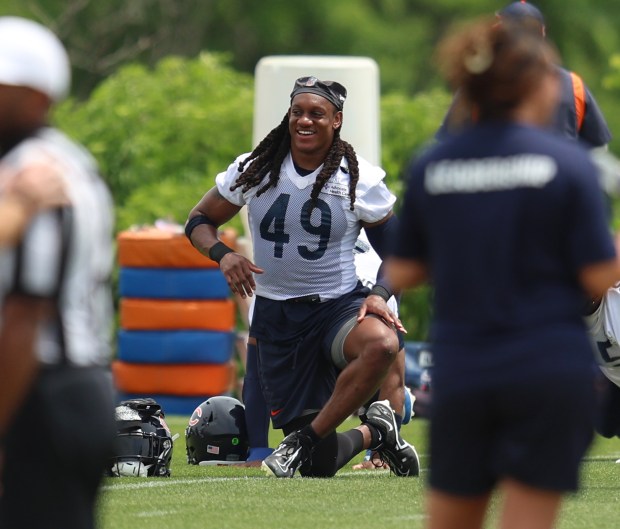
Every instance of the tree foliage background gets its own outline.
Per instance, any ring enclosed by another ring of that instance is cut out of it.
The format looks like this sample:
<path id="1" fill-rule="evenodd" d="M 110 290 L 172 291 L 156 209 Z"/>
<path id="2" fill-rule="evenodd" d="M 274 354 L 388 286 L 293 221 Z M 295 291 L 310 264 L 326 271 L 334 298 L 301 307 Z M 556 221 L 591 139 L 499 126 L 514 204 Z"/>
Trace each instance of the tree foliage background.
<path id="1" fill-rule="evenodd" d="M 508 1 L 486 0 L 315 0 L 311 2 L 283 0 L 79 0 L 0 0 L 0 14 L 30 17 L 52 27 L 68 48 L 74 68 L 73 97 L 57 109 L 54 119 L 67 132 L 90 149 L 97 158 L 117 203 L 117 229 L 168 217 L 182 224 L 189 210 L 238 153 L 251 148 L 254 67 L 261 57 L 269 55 L 351 55 L 372 57 L 379 64 L 381 79 L 382 163 L 388 174 L 388 185 L 399 195 L 402 189 L 402 171 L 414 152 L 432 137 L 451 99 L 433 67 L 432 56 L 435 44 L 451 25 L 473 16 L 492 13 L 504 6 Z M 566 66 L 580 73 L 598 100 L 615 135 L 610 149 L 620 153 L 620 17 L 616 0 L 541 0 L 534 2 L 546 16 L 548 36 L 558 48 Z M 425 339 L 428 320 L 426 289 L 406 296 L 401 309 L 411 339 Z"/>
<path id="2" fill-rule="evenodd" d="M 331 54 L 372 56 L 380 64 L 383 92 L 398 90 L 410 94 L 436 86 L 439 82 L 430 60 L 433 48 L 438 39 L 451 24 L 472 16 L 493 13 L 505 5 L 509 0 L 316 0 L 312 2 L 281 0 L 131 0 L 0 0 L 0 11 L 5 14 L 18 14 L 40 20 L 56 31 L 69 48 L 75 68 L 75 93 L 83 97 L 100 81 L 128 61 L 137 61 L 151 66 L 167 55 L 195 56 L 203 50 L 230 52 L 234 69 L 251 73 L 261 56 L 277 54 Z M 568 66 L 580 72 L 597 93 L 609 63 L 609 57 L 618 50 L 620 14 L 616 0 L 539 0 L 534 2 L 546 16 L 548 37 L 557 45 Z"/>

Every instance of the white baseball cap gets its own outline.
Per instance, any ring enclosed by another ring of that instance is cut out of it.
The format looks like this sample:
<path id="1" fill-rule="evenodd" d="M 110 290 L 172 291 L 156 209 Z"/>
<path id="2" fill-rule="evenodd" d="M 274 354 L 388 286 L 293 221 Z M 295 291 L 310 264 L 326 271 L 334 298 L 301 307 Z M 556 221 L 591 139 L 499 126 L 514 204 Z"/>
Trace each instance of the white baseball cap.
<path id="1" fill-rule="evenodd" d="M 58 101 L 64 98 L 69 92 L 71 79 L 70 61 L 63 45 L 56 35 L 47 28 L 33 21 L 17 17 L 0 17 L 0 84 L 29 87 L 45 94 L 54 101 Z"/>

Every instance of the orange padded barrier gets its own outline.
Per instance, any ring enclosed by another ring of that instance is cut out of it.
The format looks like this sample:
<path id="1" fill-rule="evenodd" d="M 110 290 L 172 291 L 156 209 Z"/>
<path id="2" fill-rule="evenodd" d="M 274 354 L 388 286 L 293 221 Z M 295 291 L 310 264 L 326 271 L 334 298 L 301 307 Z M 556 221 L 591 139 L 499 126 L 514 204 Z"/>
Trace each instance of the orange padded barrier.
<path id="1" fill-rule="evenodd" d="M 230 362 L 222 364 L 199 364 L 189 365 L 167 364 L 133 364 L 116 360 L 112 364 L 112 371 L 117 388 L 126 393 L 149 394 L 161 394 L 185 396 L 200 395 L 216 395 L 231 391 L 234 376 L 234 364 Z"/>
<path id="2" fill-rule="evenodd" d="M 166 300 L 131 298 L 120 298 L 120 327 L 126 330 L 175 330 L 184 329 L 222 331 L 232 331 L 235 325 L 235 305 L 232 299 L 218 300 Z"/>
<path id="3" fill-rule="evenodd" d="M 117 237 L 118 249 L 118 261 L 120 266 L 129 267 L 172 268 L 217 268 L 218 264 L 202 254 L 195 248 L 191 244 L 183 233 L 175 233 L 152 227 L 136 230 L 129 230 L 120 232 Z M 236 248 L 236 231 L 232 229 L 226 229 L 220 235 L 220 239 L 231 248 Z"/>

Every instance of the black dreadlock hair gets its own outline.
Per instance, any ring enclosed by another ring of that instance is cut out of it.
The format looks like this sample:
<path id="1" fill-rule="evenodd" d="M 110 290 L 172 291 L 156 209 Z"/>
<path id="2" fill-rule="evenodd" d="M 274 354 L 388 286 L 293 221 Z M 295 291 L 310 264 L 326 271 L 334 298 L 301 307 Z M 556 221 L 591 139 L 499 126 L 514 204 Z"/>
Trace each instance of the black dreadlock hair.
<path id="1" fill-rule="evenodd" d="M 291 139 L 288 126 L 288 112 L 279 125 L 268 134 L 244 161 L 240 162 L 238 169 L 241 174 L 231 188 L 231 192 L 240 187 L 244 192 L 260 184 L 267 173 L 269 173 L 269 179 L 257 192 L 257 197 L 271 187 L 275 187 L 279 179 L 281 166 L 290 148 Z M 353 147 L 347 142 L 340 138 L 340 129 L 336 129 L 334 139 L 325 159 L 322 169 L 316 180 L 311 193 L 311 198 L 314 203 L 324 185 L 339 167 L 343 155 L 348 162 L 350 210 L 354 211 L 355 193 L 356 187 L 359 177 L 359 167 L 356 153 Z M 245 169 L 248 162 L 252 163 Z"/>

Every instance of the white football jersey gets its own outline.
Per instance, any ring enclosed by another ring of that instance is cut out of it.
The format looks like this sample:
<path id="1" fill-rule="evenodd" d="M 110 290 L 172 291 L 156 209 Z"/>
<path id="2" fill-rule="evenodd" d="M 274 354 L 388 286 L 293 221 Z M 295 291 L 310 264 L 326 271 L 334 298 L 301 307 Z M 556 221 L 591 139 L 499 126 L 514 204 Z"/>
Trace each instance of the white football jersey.
<path id="1" fill-rule="evenodd" d="M 591 335 L 595 343 L 595 353 L 598 364 L 603 372 L 611 381 L 620 387 L 620 287 L 617 286 L 608 290 L 597 310 L 591 315 L 586 316 L 586 321 Z"/>
<path id="2" fill-rule="evenodd" d="M 354 260 L 357 276 L 365 287 L 372 288 L 376 281 L 377 273 L 382 261 L 378 254 L 373 249 L 368 240 L 365 230 L 362 229 L 354 247 Z M 398 303 L 393 295 L 388 301 L 388 306 L 397 317 L 398 315 Z M 248 311 L 248 319 L 251 324 L 254 309 L 255 297 L 252 297 Z"/>
<path id="3" fill-rule="evenodd" d="M 11 178 L 23 168 L 33 164 L 44 164 L 54 167 L 64 179 L 71 207 L 45 211 L 33 218 L 18 247 L 0 248 L 0 304 L 9 291 L 55 299 L 59 314 L 40 331 L 37 343 L 37 353 L 41 363 L 50 365 L 64 363 L 79 366 L 107 365 L 110 359 L 113 308 L 109 280 L 113 263 L 113 214 L 111 198 L 107 188 L 99 176 L 94 159 L 82 148 L 72 142 L 59 131 L 47 128 L 19 144 L 0 160 L 0 178 Z"/>
<path id="4" fill-rule="evenodd" d="M 215 177 L 219 193 L 230 202 L 239 206 L 247 205 L 252 239 L 255 264 L 263 269 L 264 273 L 255 275 L 257 287 L 256 294 L 270 299 L 279 300 L 316 294 L 325 299 L 337 298 L 353 289 L 357 281 L 353 251 L 363 221 L 371 223 L 381 220 L 391 211 L 396 197 L 388 190 L 383 181 L 385 174 L 383 170 L 358 157 L 360 176 L 357 184 L 354 210 L 350 212 L 349 176 L 345 159 L 323 188 L 316 203 L 312 205 L 310 197 L 312 187 L 322 167 L 304 177 L 297 173 L 289 153 L 282 165 L 278 184 L 256 197 L 256 192 L 266 180 L 243 194 L 240 188 L 230 192 L 231 185 L 239 178 L 238 165 L 248 154 L 241 155 L 227 170 Z"/>

